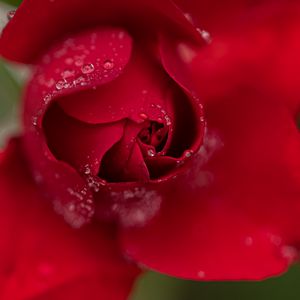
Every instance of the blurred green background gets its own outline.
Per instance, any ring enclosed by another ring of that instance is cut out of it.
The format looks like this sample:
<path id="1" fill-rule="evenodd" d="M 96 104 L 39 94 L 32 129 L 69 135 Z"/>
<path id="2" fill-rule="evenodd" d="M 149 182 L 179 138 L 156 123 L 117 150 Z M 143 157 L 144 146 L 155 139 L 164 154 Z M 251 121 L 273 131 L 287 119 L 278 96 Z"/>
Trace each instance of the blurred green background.
<path id="1" fill-rule="evenodd" d="M 271 279 L 261 282 L 193 282 L 176 279 L 152 272 L 145 273 L 138 282 L 130 300 L 295 300 L 300 299 L 300 266 L 296 265 L 290 269 L 287 273 L 280 277 Z M 0 148 L 4 145 L 6 140 L 9 136 L 18 132 L 19 128 L 19 106 L 24 78 L 26 78 L 26 69 L 6 64 L 3 60 L 0 60 Z M 17 5 L 22 1 L 18 0 L 7 0 L 5 1 L 0 1 L 0 24 L 1 30 L 7 21 L 6 14 L 11 8 L 6 4 Z"/>

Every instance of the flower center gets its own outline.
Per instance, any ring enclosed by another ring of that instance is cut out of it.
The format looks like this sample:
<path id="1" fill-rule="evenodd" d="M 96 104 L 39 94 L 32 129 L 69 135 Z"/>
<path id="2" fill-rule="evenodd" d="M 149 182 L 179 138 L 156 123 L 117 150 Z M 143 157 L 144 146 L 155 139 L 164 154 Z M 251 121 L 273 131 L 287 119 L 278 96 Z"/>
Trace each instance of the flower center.
<path id="1" fill-rule="evenodd" d="M 146 121 L 146 126 L 140 132 L 138 136 L 139 139 L 142 144 L 148 145 L 154 147 L 157 153 L 158 152 L 162 151 L 166 143 L 168 136 L 168 131 L 169 131 L 168 127 L 163 124 L 153 121 Z"/>

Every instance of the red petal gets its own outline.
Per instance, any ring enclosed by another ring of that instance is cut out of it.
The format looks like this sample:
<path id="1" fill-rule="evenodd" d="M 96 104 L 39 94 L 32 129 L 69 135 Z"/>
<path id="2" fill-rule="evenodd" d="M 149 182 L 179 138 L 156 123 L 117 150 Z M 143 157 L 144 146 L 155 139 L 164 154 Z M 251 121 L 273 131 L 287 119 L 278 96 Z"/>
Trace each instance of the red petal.
<path id="1" fill-rule="evenodd" d="M 205 92 L 214 93 L 226 93 L 226 89 L 231 88 L 242 75 L 245 81 L 250 82 L 273 91 L 281 101 L 285 101 L 294 112 L 300 111 L 299 88 L 300 84 L 299 75 L 300 61 L 299 57 L 300 45 L 298 37 L 300 13 L 300 5 L 295 1 L 287 1 L 277 0 L 273 1 L 265 0 L 256 2 L 229 0 L 231 1 L 191 1 L 185 1 L 182 5 L 187 6 L 200 24 L 211 33 L 213 43 L 201 49 L 197 59 L 197 80 L 198 90 L 203 97 Z M 214 9 L 215 5 L 219 9 Z"/>
<path id="2" fill-rule="evenodd" d="M 67 162 L 77 170 L 82 171 L 87 174 L 92 174 L 97 176 L 99 169 L 100 163 L 105 153 L 115 144 L 120 140 L 123 135 L 125 121 L 121 121 L 113 123 L 94 125 L 84 123 L 70 117 L 65 114 L 58 105 L 53 105 L 47 112 L 43 120 L 44 124 L 43 128 L 47 140 L 47 144 L 57 159 Z"/>
<path id="3" fill-rule="evenodd" d="M 111 228 L 107 228 L 99 224 L 93 224 L 82 229 L 76 230 L 70 227 L 55 214 L 52 208 L 44 198 L 40 195 L 27 170 L 20 148 L 19 141 L 13 141 L 8 148 L 6 153 L 1 155 L 1 166 L 0 170 L 1 184 L 0 194 L 1 218 L 0 246 L 1 258 L 1 275 L 0 294 L 2 300 L 49 299 L 82 299 L 86 297 L 90 299 L 126 299 L 131 288 L 134 279 L 137 274 L 137 270 L 125 262 L 118 251 L 118 247 L 114 239 L 114 233 Z"/>
<path id="4" fill-rule="evenodd" d="M 58 43 L 45 54 L 39 62 L 38 67 L 28 87 L 25 111 L 24 116 L 30 119 L 25 120 L 28 127 L 32 122 L 32 117 L 41 116 L 47 106 L 55 99 L 72 95 L 76 92 L 80 95 L 79 91 L 92 89 L 107 83 L 113 81 L 122 74 L 131 56 L 132 41 L 130 36 L 123 30 L 115 28 L 110 28 L 104 27 L 82 32 Z M 73 96 L 69 100 L 72 105 Z M 76 97 L 74 101 L 76 104 Z"/>
<path id="5" fill-rule="evenodd" d="M 120 182 L 124 181 L 128 182 L 133 181 L 145 181 L 149 180 L 149 174 L 147 168 L 145 164 L 144 159 L 139 146 L 136 139 L 137 136 L 142 127 L 134 122 L 127 121 L 124 130 L 124 135 L 120 142 L 114 145 L 105 155 L 101 164 L 100 177 L 105 179 L 111 182 Z"/>
<path id="6" fill-rule="evenodd" d="M 145 117 L 154 120 L 165 117 L 160 111 L 166 108 L 167 97 L 166 94 L 174 88 L 174 84 L 164 72 L 162 68 L 153 57 L 147 55 L 147 51 L 135 43 L 131 59 L 120 77 L 110 83 L 99 86 L 96 90 L 90 90 L 79 93 L 70 95 L 59 99 L 59 104 L 67 114 L 79 120 L 92 124 L 116 121 L 126 118 L 130 118 L 137 122 L 143 122 Z"/>
<path id="7" fill-rule="evenodd" d="M 113 0 L 108 2 L 95 0 L 89 0 L 85 1 L 79 0 L 53 1 L 43 0 L 24 0 L 17 11 L 14 17 L 4 30 L 0 42 L 0 53 L 4 56 L 10 59 L 22 62 L 32 62 L 46 49 L 56 40 L 71 33 L 98 25 L 105 24 L 119 26 L 124 26 L 139 35 L 145 36 L 145 32 L 148 35 L 161 31 L 177 32 L 180 35 L 190 35 L 197 39 L 197 34 L 194 28 L 184 17 L 180 10 L 176 7 L 172 1 L 147 1 L 131 0 L 127 1 Z"/>
<path id="8" fill-rule="evenodd" d="M 256 13 L 249 18 L 245 17 L 245 14 L 251 13 L 252 9 L 255 10 L 261 6 L 266 6 L 271 14 L 274 7 L 277 7 L 281 5 L 289 5 L 294 1 L 276 0 L 260 0 L 256 1 L 242 0 L 227 0 L 226 2 L 221 0 L 204 0 L 200 1 L 196 0 L 175 0 L 181 9 L 185 11 L 189 19 L 200 28 L 207 30 L 211 33 L 213 37 L 221 32 L 227 32 L 233 29 L 237 29 L 236 24 L 237 19 L 241 22 L 256 22 L 257 18 L 260 14 L 260 11 L 256 11 Z"/>
<path id="9" fill-rule="evenodd" d="M 297 247 L 300 237 L 299 222 L 300 206 L 299 202 L 300 192 L 300 143 L 299 134 L 292 118 L 283 105 L 269 99 L 270 95 L 236 86 L 229 94 L 221 96 L 207 106 L 207 136 L 195 160 L 191 160 L 191 169 L 172 183 L 164 184 L 154 189 L 164 200 L 160 215 L 142 228 L 133 228 L 124 231 L 122 241 L 128 255 L 148 267 L 170 275 L 194 279 L 214 280 L 235 279 L 260 279 L 283 272 L 298 253 Z"/>
<path id="10" fill-rule="evenodd" d="M 57 97 L 97 86 L 112 80 L 119 76 L 130 58 L 131 50 L 131 39 L 123 30 L 107 28 L 96 29 L 78 35 L 51 49 L 44 58 L 28 87 L 25 97 L 24 119 L 25 127 L 24 143 L 31 169 L 35 177 L 39 181 L 46 196 L 57 203 L 57 209 L 72 226 L 78 227 L 90 221 L 94 211 L 92 192 L 99 189 L 98 184 L 90 173 L 86 181 L 77 171 L 65 163 L 56 159 L 49 149 L 43 134 L 42 121 L 44 113 Z M 102 64 L 109 55 L 116 52 L 110 49 L 112 45 L 119 45 L 122 43 L 123 47 L 117 50 L 118 57 L 114 57 L 114 68 L 106 70 Z M 81 164 L 80 155 L 70 155 L 73 165 Z M 73 205 L 77 206 L 72 215 L 65 213 L 65 208 Z M 70 57 L 75 66 L 66 73 L 66 66 Z M 75 64 L 75 58 L 80 60 L 81 66 Z M 93 163 L 91 167 L 96 168 L 97 164 Z M 64 153 L 65 149 L 61 149 L 60 154 Z M 108 47 L 102 47 L 103 42 Z M 89 143 L 86 148 L 91 148 Z M 91 69 L 85 69 L 87 65 Z M 84 56 L 79 59 L 78 55 Z M 61 79 L 67 76 L 66 80 Z M 74 140 L 74 147 L 77 145 Z M 78 76 L 80 71 L 82 75 Z"/>

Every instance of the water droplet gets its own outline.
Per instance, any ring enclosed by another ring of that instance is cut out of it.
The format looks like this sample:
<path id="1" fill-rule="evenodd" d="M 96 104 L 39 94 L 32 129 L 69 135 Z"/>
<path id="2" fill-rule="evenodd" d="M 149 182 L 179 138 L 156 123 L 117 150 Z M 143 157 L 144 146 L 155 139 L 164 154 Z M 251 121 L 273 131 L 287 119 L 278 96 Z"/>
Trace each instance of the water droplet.
<path id="1" fill-rule="evenodd" d="M 198 275 L 199 278 L 205 278 L 206 275 L 204 271 L 200 270 L 202 271 L 199 271 L 197 275 Z"/>
<path id="2" fill-rule="evenodd" d="M 85 165 L 84 168 L 84 174 L 89 175 L 91 172 L 91 170 L 89 166 L 87 165 Z"/>
<path id="3" fill-rule="evenodd" d="M 197 30 L 200 34 L 202 37 L 208 44 L 212 42 L 212 38 L 209 32 L 205 30 L 203 30 L 199 28 L 197 28 Z"/>
<path id="4" fill-rule="evenodd" d="M 87 179 L 88 186 L 95 192 L 96 192 L 96 193 L 100 191 L 100 185 L 101 183 L 98 178 L 95 179 L 91 176 L 90 175 Z"/>
<path id="5" fill-rule="evenodd" d="M 114 63 L 110 60 L 106 60 L 103 64 L 103 68 L 106 70 L 110 70 L 114 68 Z"/>
<path id="6" fill-rule="evenodd" d="M 148 156 L 153 157 L 155 156 L 155 151 L 153 149 L 149 149 L 147 152 Z"/>
<path id="7" fill-rule="evenodd" d="M 112 205 L 111 209 L 118 217 L 121 224 L 126 227 L 139 227 L 143 226 L 154 217 L 159 211 L 161 206 L 162 198 L 156 191 L 148 190 L 141 188 L 137 187 L 129 190 L 125 190 L 122 192 L 111 192 L 112 201 L 116 202 Z"/>
<path id="8" fill-rule="evenodd" d="M 61 90 L 67 87 L 68 83 L 66 81 L 62 80 L 60 82 L 59 80 L 56 84 L 56 88 L 57 90 Z"/>
<path id="9" fill-rule="evenodd" d="M 80 67 L 83 65 L 83 60 L 81 59 L 76 59 L 75 62 L 75 66 Z"/>
<path id="10" fill-rule="evenodd" d="M 15 16 L 16 10 L 12 10 L 7 13 L 7 18 L 9 21 Z"/>
<path id="11" fill-rule="evenodd" d="M 205 121 L 205 117 L 203 116 L 202 115 L 199 119 L 201 123 L 204 123 Z"/>
<path id="12" fill-rule="evenodd" d="M 187 63 L 191 63 L 197 55 L 197 52 L 191 47 L 185 43 L 179 43 L 177 46 L 177 51 L 179 55 L 183 62 Z"/>
<path id="13" fill-rule="evenodd" d="M 170 126 L 172 123 L 170 117 L 166 115 L 164 118 L 165 118 L 166 124 L 168 126 Z"/>
<path id="14" fill-rule="evenodd" d="M 149 117 L 144 113 L 142 113 L 139 115 L 143 120 L 147 120 Z"/>
<path id="15" fill-rule="evenodd" d="M 193 23 L 193 18 L 192 18 L 191 14 L 188 13 L 184 13 L 184 17 L 191 23 Z"/>
<path id="16" fill-rule="evenodd" d="M 45 104 L 47 105 L 51 100 L 51 98 L 52 98 L 50 94 L 49 94 L 45 96 L 44 99 L 43 98 Z"/>
<path id="17" fill-rule="evenodd" d="M 37 125 L 38 118 L 36 116 L 32 118 L 32 123 L 34 126 L 38 126 Z"/>
<path id="18" fill-rule="evenodd" d="M 78 85 L 82 85 L 82 86 L 87 84 L 84 77 L 81 76 L 79 77 L 73 81 L 73 83 L 75 86 Z"/>
<path id="19" fill-rule="evenodd" d="M 81 68 L 82 73 L 85 74 L 89 74 L 93 72 L 94 72 L 95 68 L 93 64 L 91 63 L 89 64 L 83 65 Z"/>
<path id="20" fill-rule="evenodd" d="M 295 261 L 299 255 L 299 252 L 297 248 L 292 246 L 283 246 L 281 249 L 282 256 L 288 260 L 291 263 Z"/>
<path id="21" fill-rule="evenodd" d="M 187 150 L 184 152 L 184 156 L 187 158 L 189 158 L 193 155 L 193 151 L 191 150 Z"/>

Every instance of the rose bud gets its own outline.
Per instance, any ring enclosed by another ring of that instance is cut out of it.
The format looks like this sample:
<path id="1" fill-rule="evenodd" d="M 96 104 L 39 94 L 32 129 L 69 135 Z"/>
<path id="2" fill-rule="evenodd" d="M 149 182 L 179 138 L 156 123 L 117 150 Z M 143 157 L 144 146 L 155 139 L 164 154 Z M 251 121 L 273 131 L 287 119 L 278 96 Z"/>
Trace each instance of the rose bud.
<path id="1" fill-rule="evenodd" d="M 296 106 L 278 96 L 286 93 L 286 86 L 280 86 L 278 71 L 272 75 L 260 67 L 266 61 L 281 69 L 277 56 L 267 56 L 280 46 L 280 39 L 272 34 L 277 30 L 275 24 L 284 20 L 287 33 L 294 28 L 285 12 L 295 8 L 282 4 L 275 8 L 269 3 L 235 10 L 225 33 L 215 24 L 213 37 L 188 14 L 184 14 L 172 1 L 99 1 L 65 0 L 57 1 L 25 0 L 3 32 L 0 42 L 0 53 L 10 60 L 34 65 L 34 72 L 25 92 L 23 107 L 24 132 L 17 145 L 35 182 L 31 190 L 39 190 L 41 203 L 48 201 L 71 227 L 73 232 L 91 229 L 95 234 L 97 227 L 115 229 L 114 236 L 119 238 L 122 252 L 130 259 L 146 267 L 174 276 L 199 280 L 260 279 L 282 272 L 297 258 L 299 237 L 299 159 L 300 141 L 291 106 Z M 256 24 L 240 19 L 250 20 L 253 14 L 258 17 Z M 196 9 L 195 14 L 201 13 L 197 3 L 189 2 Z M 272 7 L 272 16 L 263 13 Z M 270 88 L 274 82 L 278 82 L 278 88 Z M 266 43 L 265 36 L 271 37 L 270 43 Z"/>
<path id="2" fill-rule="evenodd" d="M 173 69 L 171 58 L 179 61 L 182 51 L 192 51 L 186 43 L 205 44 L 192 25 L 187 32 L 185 45 L 182 41 L 177 45 L 178 37 L 167 40 L 172 33 L 170 29 L 177 25 L 174 21 L 182 22 L 188 28 L 189 24 L 182 14 L 174 20 L 165 16 L 159 32 L 154 28 L 149 28 L 149 23 L 140 22 L 138 27 L 131 25 L 132 19 L 124 13 L 124 21 L 120 24 L 112 19 L 108 24 L 70 34 L 65 38 L 59 39 L 40 56 L 36 63 L 36 69 L 26 91 L 24 103 L 24 145 L 33 175 L 41 190 L 54 204 L 55 209 L 74 227 L 80 227 L 89 222 L 93 217 L 117 220 L 125 226 L 142 226 L 158 213 L 163 196 L 156 187 L 167 185 L 170 180 L 189 167 L 191 156 L 199 150 L 204 132 L 204 121 L 202 107 L 191 87 L 190 80 L 187 87 L 181 80 L 181 69 Z M 158 8 L 153 7 L 154 12 L 148 11 L 144 18 L 159 15 Z M 174 43 L 177 49 L 173 57 L 166 55 Z M 141 29 L 148 34 L 141 36 Z M 115 16 L 115 10 L 111 17 Z"/>

